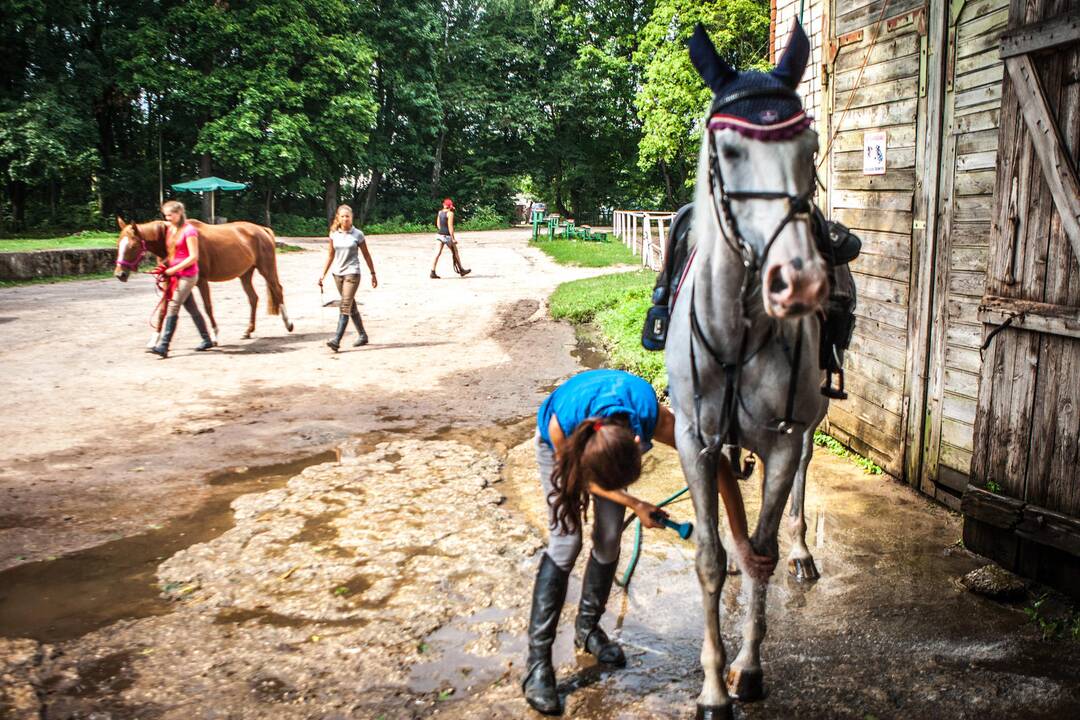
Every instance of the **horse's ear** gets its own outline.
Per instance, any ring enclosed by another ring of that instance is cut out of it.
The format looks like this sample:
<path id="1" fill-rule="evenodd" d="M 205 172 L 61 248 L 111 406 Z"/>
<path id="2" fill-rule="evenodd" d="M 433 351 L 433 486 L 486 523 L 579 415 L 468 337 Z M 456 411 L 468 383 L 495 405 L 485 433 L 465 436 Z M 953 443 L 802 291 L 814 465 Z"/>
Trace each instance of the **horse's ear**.
<path id="1" fill-rule="evenodd" d="M 808 39 L 799 21 L 794 19 L 792 29 L 789 35 L 785 49 L 779 63 L 771 72 L 772 76 L 780 80 L 791 89 L 796 89 L 803 76 L 808 61 L 810 48 Z"/>
<path id="2" fill-rule="evenodd" d="M 122 230 L 126 227 L 126 225 L 121 216 L 118 215 L 116 218 L 119 229 Z"/>
<path id="3" fill-rule="evenodd" d="M 710 89 L 717 93 L 736 76 L 737 72 L 720 57 L 702 24 L 698 23 L 689 42 L 689 52 L 693 64 Z"/>

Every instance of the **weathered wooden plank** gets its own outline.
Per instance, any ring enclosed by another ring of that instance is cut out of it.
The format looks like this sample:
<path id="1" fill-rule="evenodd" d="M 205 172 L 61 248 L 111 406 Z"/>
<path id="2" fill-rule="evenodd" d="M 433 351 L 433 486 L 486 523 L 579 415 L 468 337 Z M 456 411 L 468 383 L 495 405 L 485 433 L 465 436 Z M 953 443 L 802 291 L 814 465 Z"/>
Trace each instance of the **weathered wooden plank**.
<path id="1" fill-rule="evenodd" d="M 850 402 L 835 405 L 845 418 L 845 422 L 839 423 L 852 434 L 861 437 L 881 452 L 891 456 L 899 449 L 899 434 L 900 418 L 870 403 Z M 830 415 L 835 420 L 837 416 L 833 415 L 830 407 Z"/>
<path id="2" fill-rule="evenodd" d="M 962 75 L 958 74 L 954 83 L 954 88 L 958 93 L 968 91 L 985 86 L 993 84 L 999 84 L 1003 78 L 1004 70 L 1004 66 L 1000 64 L 987 68 L 967 73 Z M 1000 97 L 999 93 L 996 97 Z"/>
<path id="3" fill-rule="evenodd" d="M 1052 196 L 1060 216 L 1062 228 L 1069 239 L 1076 257 L 1080 258 L 1080 183 L 1068 152 L 1065 148 L 1060 131 L 1048 104 L 1038 75 L 1030 58 L 1023 55 L 1007 58 L 1006 63 L 1013 86 L 1017 92 L 1023 117 Z"/>
<path id="4" fill-rule="evenodd" d="M 834 218 L 852 229 L 910 234 L 912 221 L 911 212 L 883 211 L 839 208 L 833 213 Z"/>
<path id="5" fill-rule="evenodd" d="M 838 15 L 835 21 L 835 34 L 843 34 L 867 27 L 876 23 L 880 20 L 884 20 L 901 15 L 924 5 L 925 0 L 876 0 L 864 6 Z"/>
<path id="6" fill-rule="evenodd" d="M 984 292 L 985 286 L 985 276 L 983 273 L 963 271 L 950 272 L 949 285 L 949 289 L 951 293 L 968 296 L 972 298 L 981 298 Z"/>
<path id="7" fill-rule="evenodd" d="M 856 332 L 858 336 L 882 346 L 880 353 L 896 353 L 903 354 L 907 346 L 907 335 L 901 330 L 893 327 L 867 318 L 858 318 Z"/>
<path id="8" fill-rule="evenodd" d="M 918 77 L 919 71 L 919 56 L 915 47 L 911 54 L 896 58 L 891 58 L 886 61 L 866 66 L 860 81 L 861 85 L 870 85 L 908 77 Z M 834 90 L 838 93 L 844 93 L 842 100 L 846 103 L 846 95 L 854 86 L 859 74 L 859 66 L 843 72 L 837 72 L 834 79 Z M 1000 62 L 997 58 L 995 53 L 990 53 L 994 60 Z"/>
<path id="9" fill-rule="evenodd" d="M 992 170 L 956 173 L 955 182 L 955 195 L 959 197 L 974 195 L 992 195 L 995 185 L 996 173 Z"/>
<path id="10" fill-rule="evenodd" d="M 1021 520 L 1024 503 L 1019 500 L 990 492 L 981 487 L 969 484 L 964 493 L 962 503 L 962 510 L 963 514 L 977 519 L 982 522 L 1007 530 L 1011 530 L 1017 526 Z"/>
<path id="11" fill-rule="evenodd" d="M 948 347 L 946 355 L 946 366 L 974 374 L 979 374 L 982 368 L 982 357 L 977 349 L 958 347 Z"/>
<path id="12" fill-rule="evenodd" d="M 1057 512 L 1032 505 L 1026 505 L 1022 511 L 1021 518 L 1014 531 L 1021 537 L 1062 550 L 1076 556 L 1080 556 L 1080 519 L 1070 517 Z"/>
<path id="13" fill-rule="evenodd" d="M 848 107 L 850 112 L 858 108 L 864 108 L 916 97 L 918 93 L 919 83 L 918 75 L 870 85 L 863 81 L 856 90 L 844 93 L 842 99 L 844 106 Z"/>
<path id="14" fill-rule="evenodd" d="M 999 104 L 1001 97 L 1001 87 L 999 83 L 995 85 L 986 85 L 959 93 L 955 97 L 955 107 L 960 108 L 983 105 L 990 103 Z"/>
<path id="15" fill-rule="evenodd" d="M 859 298 L 873 299 L 906 307 L 908 303 L 908 288 L 906 279 L 898 280 L 873 276 L 864 274 L 853 267 L 853 275 L 855 279 Z"/>
<path id="16" fill-rule="evenodd" d="M 883 345 L 873 340 L 871 336 L 858 331 L 853 337 L 850 346 L 853 356 L 860 358 L 859 367 L 863 369 L 863 374 L 882 385 L 895 388 L 899 391 L 903 386 L 897 385 L 896 380 L 902 377 L 905 370 L 904 365 L 904 353 L 902 349 Z"/>
<path id="17" fill-rule="evenodd" d="M 969 451 L 960 449 L 946 443 L 943 443 L 940 449 L 939 458 L 939 467 L 947 467 L 955 469 L 966 477 L 970 474 L 970 470 L 972 455 Z"/>
<path id="18" fill-rule="evenodd" d="M 974 297 L 967 297 L 955 295 L 951 295 L 948 299 L 948 319 L 950 323 L 965 323 L 972 326 L 977 330 L 981 329 L 982 325 L 978 319 L 978 300 Z"/>
<path id="19" fill-rule="evenodd" d="M 951 229 L 952 238 L 954 246 L 980 246 L 984 247 L 988 246 L 991 233 L 991 226 L 990 222 L 972 222 L 958 224 Z"/>
<path id="20" fill-rule="evenodd" d="M 856 395 L 863 401 L 878 405 L 887 411 L 900 416 L 903 408 L 903 397 L 901 392 L 895 389 L 884 386 L 864 377 L 858 372 L 845 370 L 845 380 L 847 391 Z"/>
<path id="21" fill-rule="evenodd" d="M 885 470 L 885 472 L 899 478 L 902 472 L 901 453 L 898 442 L 885 438 L 873 428 L 860 429 L 862 424 L 847 413 L 837 404 L 830 404 L 829 417 L 829 432 L 843 444 L 861 455 L 870 459 Z M 867 435 L 874 435 L 872 439 Z M 885 448 L 880 450 L 878 446 Z"/>
<path id="22" fill-rule="evenodd" d="M 903 191 L 865 191 L 836 189 L 831 193 L 833 208 L 867 209 L 910 212 L 912 208 L 912 193 Z"/>
<path id="23" fill-rule="evenodd" d="M 990 49 L 983 52 L 972 55 L 959 60 L 955 64 L 955 73 L 959 76 L 967 73 L 976 72 L 997 65 L 1002 65 L 1002 61 L 999 56 L 998 52 L 994 49 Z"/>
<path id="24" fill-rule="evenodd" d="M 961 449 L 971 451 L 972 449 L 972 443 L 973 427 L 966 423 L 959 422 L 948 417 L 943 417 L 942 422 L 942 442 L 947 443 Z"/>
<path id="25" fill-rule="evenodd" d="M 953 217 L 955 223 L 987 221 L 992 217 L 994 199 L 988 195 L 974 195 L 954 198 L 954 207 L 955 211 Z"/>
<path id="26" fill-rule="evenodd" d="M 916 128 L 914 122 L 906 124 L 887 128 L 887 147 L 890 154 L 896 148 L 916 147 Z M 833 142 L 833 151 L 837 153 L 842 152 L 856 152 L 861 153 L 863 149 L 863 130 L 851 130 L 837 133 Z"/>
<path id="27" fill-rule="evenodd" d="M 871 66 L 896 61 L 910 55 L 919 55 L 919 36 L 913 32 L 892 38 L 888 38 L 880 40 L 870 48 L 868 39 L 861 43 L 841 47 L 834 63 L 834 72 L 838 74 L 848 71 L 856 70 L 864 64 Z M 834 107 L 843 107 L 842 103 L 837 103 Z M 869 49 L 869 57 L 866 56 Z"/>
<path id="28" fill-rule="evenodd" d="M 910 257 L 911 239 L 909 234 L 880 232 L 863 230 L 859 235 L 863 244 L 863 252 L 896 258 L 907 261 Z M 856 260 L 852 267 L 856 267 L 859 260 Z"/>
<path id="29" fill-rule="evenodd" d="M 879 349 L 871 348 L 868 352 L 860 343 L 860 347 L 851 350 L 845 357 L 845 367 L 884 387 L 892 388 L 898 393 L 902 391 L 903 371 L 882 362 L 877 356 L 884 353 Z M 853 341 L 853 347 L 858 338 L 858 334 Z"/>
<path id="30" fill-rule="evenodd" d="M 900 281 L 906 283 L 910 273 L 910 264 L 909 260 L 863 252 L 852 266 L 853 269 L 857 269 L 861 274 Z"/>
<path id="31" fill-rule="evenodd" d="M 960 371 L 950 368 L 946 368 L 945 375 L 944 387 L 955 394 L 972 399 L 977 399 L 978 395 L 979 376 L 973 374 Z"/>
<path id="32" fill-rule="evenodd" d="M 994 296 L 988 296 L 983 299 L 979 312 L 979 320 L 989 325 L 1000 326 L 1007 322 L 1010 328 L 1046 333 L 1068 337 L 1080 338 L 1080 308 L 1060 306 L 1046 303 Z"/>
<path id="33" fill-rule="evenodd" d="M 917 101 L 913 98 L 896 102 L 855 109 L 851 109 L 841 117 L 837 116 L 838 130 L 875 129 L 888 126 L 909 124 L 915 122 Z M 982 89 L 974 92 L 983 92 Z"/>
<path id="34" fill-rule="evenodd" d="M 1007 24 L 1008 18 L 1008 8 L 1003 7 L 995 11 L 979 16 L 968 15 L 972 18 L 958 25 L 957 44 L 958 54 L 961 49 L 966 49 L 967 42 L 981 40 L 990 37 L 996 39 Z"/>
<path id="35" fill-rule="evenodd" d="M 906 321 L 907 313 L 904 307 L 892 304 L 880 302 L 870 298 L 864 299 L 860 298 L 855 313 L 857 317 L 870 319 L 885 324 L 902 331 L 906 329 Z"/>
<path id="36" fill-rule="evenodd" d="M 981 330 L 976 326 L 971 326 L 954 323 L 949 325 L 946 333 L 946 337 L 949 343 L 957 346 L 977 349 L 981 346 L 982 336 Z"/>
<path id="37" fill-rule="evenodd" d="M 1064 15 L 1010 30 L 1002 35 L 1000 40 L 1001 58 L 1007 58 L 1042 51 L 1080 40 L 1080 12 L 1073 12 Z"/>
<path id="38" fill-rule="evenodd" d="M 997 131 L 999 126 L 1000 112 L 1000 108 L 993 109 L 956 117 L 951 124 L 951 131 L 957 134 L 987 130 L 992 130 Z"/>
<path id="39" fill-rule="evenodd" d="M 860 164 L 860 171 L 837 171 L 833 173 L 833 180 L 832 187 L 837 190 L 870 190 L 874 191 L 889 190 L 902 190 L 910 192 L 914 190 L 915 184 L 914 172 L 888 172 L 883 175 L 866 175 L 862 173 Z M 861 153 L 855 153 L 861 162 Z"/>
<path id="40" fill-rule="evenodd" d="M 894 147 L 890 145 L 887 148 L 887 171 L 885 175 L 879 176 L 863 176 L 869 178 L 887 178 L 891 176 L 900 176 L 914 178 L 914 171 L 916 150 L 914 146 L 908 147 Z M 854 151 L 840 152 L 834 151 L 832 155 L 832 170 L 837 171 L 857 171 L 862 175 L 863 163 L 863 153 L 861 149 L 861 131 L 859 131 L 860 141 L 860 149 Z"/>
<path id="41" fill-rule="evenodd" d="M 950 256 L 950 269 L 954 271 L 969 271 L 979 273 L 984 279 L 988 260 L 988 247 L 959 247 L 954 243 Z"/>
<path id="42" fill-rule="evenodd" d="M 979 170 L 992 169 L 996 167 L 997 157 L 997 151 L 988 151 L 957 156 L 956 165 L 957 171 L 974 171 Z"/>
<path id="43" fill-rule="evenodd" d="M 998 147 L 998 135 L 997 128 L 990 128 L 982 131 L 962 133 L 956 133 L 957 152 L 960 154 L 965 154 L 977 152 L 996 151 Z"/>

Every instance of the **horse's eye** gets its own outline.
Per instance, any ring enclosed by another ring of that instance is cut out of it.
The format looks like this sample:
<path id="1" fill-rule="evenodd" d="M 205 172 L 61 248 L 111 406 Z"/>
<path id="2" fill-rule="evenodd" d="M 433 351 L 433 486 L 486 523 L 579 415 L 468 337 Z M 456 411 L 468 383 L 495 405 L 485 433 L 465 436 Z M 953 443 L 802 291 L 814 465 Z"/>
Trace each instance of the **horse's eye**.
<path id="1" fill-rule="evenodd" d="M 725 160 L 733 161 L 741 159 L 742 155 L 740 148 L 730 144 L 723 144 L 721 150 L 722 154 Z"/>

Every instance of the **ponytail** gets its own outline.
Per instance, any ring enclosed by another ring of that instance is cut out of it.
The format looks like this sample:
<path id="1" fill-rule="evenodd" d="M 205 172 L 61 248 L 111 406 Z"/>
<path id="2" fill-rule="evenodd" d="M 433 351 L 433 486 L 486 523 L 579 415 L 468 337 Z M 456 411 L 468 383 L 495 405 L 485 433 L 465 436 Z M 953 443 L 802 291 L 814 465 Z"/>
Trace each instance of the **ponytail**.
<path id="1" fill-rule="evenodd" d="M 626 416 L 618 415 L 604 418 L 592 417 L 579 423 L 564 444 L 551 477 L 553 488 L 548 499 L 553 511 L 552 529 L 559 528 L 564 534 L 578 531 L 587 519 L 588 506 L 592 482 L 606 490 L 622 489 L 637 480 L 641 471 L 641 453 Z"/>

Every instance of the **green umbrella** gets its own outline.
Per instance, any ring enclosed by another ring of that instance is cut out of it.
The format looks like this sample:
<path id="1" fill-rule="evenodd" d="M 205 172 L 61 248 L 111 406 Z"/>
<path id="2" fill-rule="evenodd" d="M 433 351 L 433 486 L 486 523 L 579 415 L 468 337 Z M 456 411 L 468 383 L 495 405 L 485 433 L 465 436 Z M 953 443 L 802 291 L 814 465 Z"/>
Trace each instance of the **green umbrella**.
<path id="1" fill-rule="evenodd" d="M 200 193 L 211 192 L 211 224 L 216 217 L 215 204 L 215 194 L 216 190 L 235 191 L 244 190 L 248 186 L 244 183 L 239 183 L 212 176 L 183 183 L 172 184 L 171 188 L 177 192 L 195 192 Z"/>

